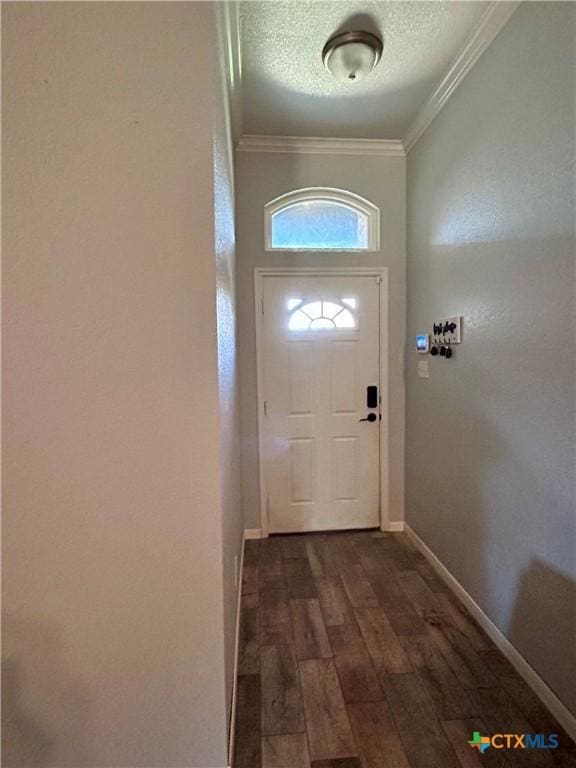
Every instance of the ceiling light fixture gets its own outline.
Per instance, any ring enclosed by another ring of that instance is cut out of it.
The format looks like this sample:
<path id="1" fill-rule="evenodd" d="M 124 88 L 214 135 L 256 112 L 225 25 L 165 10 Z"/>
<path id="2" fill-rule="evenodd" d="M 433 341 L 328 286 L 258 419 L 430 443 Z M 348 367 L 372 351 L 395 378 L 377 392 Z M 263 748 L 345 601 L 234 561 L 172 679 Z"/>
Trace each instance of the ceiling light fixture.
<path id="1" fill-rule="evenodd" d="M 335 35 L 325 45 L 322 54 L 322 59 L 326 68 L 338 81 L 351 83 L 360 81 L 370 73 L 378 63 L 381 57 L 383 49 L 382 39 L 373 34 L 363 31 L 358 32 L 346 32 Z"/>

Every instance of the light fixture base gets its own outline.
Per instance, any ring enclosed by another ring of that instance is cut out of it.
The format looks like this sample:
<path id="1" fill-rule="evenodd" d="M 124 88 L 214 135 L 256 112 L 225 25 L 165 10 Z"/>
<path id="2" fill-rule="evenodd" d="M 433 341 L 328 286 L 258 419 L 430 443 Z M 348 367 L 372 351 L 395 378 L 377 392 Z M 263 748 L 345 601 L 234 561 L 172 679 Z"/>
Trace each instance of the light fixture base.
<path id="1" fill-rule="evenodd" d="M 322 52 L 322 60 L 327 70 L 339 81 L 353 83 L 362 80 L 378 63 L 383 53 L 383 44 L 381 39 L 372 33 L 361 31 L 339 33 L 329 39 Z"/>

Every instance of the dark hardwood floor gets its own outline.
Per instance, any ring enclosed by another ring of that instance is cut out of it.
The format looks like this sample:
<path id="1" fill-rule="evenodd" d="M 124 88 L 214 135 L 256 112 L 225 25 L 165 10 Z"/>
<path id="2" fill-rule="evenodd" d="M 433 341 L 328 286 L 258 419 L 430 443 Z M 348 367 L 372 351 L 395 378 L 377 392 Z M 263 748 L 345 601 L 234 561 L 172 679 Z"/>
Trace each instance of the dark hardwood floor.
<path id="1" fill-rule="evenodd" d="M 234 768 L 465 768 L 525 766 L 576 766 L 576 748 L 533 693 L 404 535 L 369 532 L 277 536 L 245 544 Z M 487 735 L 497 733 L 560 733 L 560 749 L 497 750 L 491 747 L 482 755 L 467 744 L 475 730 Z"/>

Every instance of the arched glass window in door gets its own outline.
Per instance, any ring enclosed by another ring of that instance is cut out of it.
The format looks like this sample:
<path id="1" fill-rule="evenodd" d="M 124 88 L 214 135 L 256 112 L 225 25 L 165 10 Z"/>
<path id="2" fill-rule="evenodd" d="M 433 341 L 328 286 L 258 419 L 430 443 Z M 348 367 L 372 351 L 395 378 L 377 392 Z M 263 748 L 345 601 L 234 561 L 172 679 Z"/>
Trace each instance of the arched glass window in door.
<path id="1" fill-rule="evenodd" d="M 357 195 L 343 190 L 328 188 L 310 188 L 294 191 L 276 198 L 265 206 L 266 250 L 359 251 L 377 250 L 379 246 L 379 209 L 369 201 Z"/>
<path id="2" fill-rule="evenodd" d="M 340 303 L 333 300 L 321 300 L 307 301 L 298 298 L 288 299 L 287 308 L 290 313 L 288 325 L 289 330 L 296 331 L 338 330 L 343 329 L 347 330 L 356 329 L 357 325 L 354 311 L 356 307 L 356 298 L 342 298 Z"/>

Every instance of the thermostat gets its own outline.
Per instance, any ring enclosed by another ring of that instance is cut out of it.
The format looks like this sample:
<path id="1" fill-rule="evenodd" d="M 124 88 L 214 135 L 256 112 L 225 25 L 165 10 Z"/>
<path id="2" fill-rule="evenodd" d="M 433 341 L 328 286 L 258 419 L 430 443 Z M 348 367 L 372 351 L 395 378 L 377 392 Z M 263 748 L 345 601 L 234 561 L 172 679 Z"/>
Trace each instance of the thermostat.
<path id="1" fill-rule="evenodd" d="M 416 352 L 421 353 L 428 353 L 429 349 L 429 333 L 424 333 L 422 334 L 416 334 Z"/>

